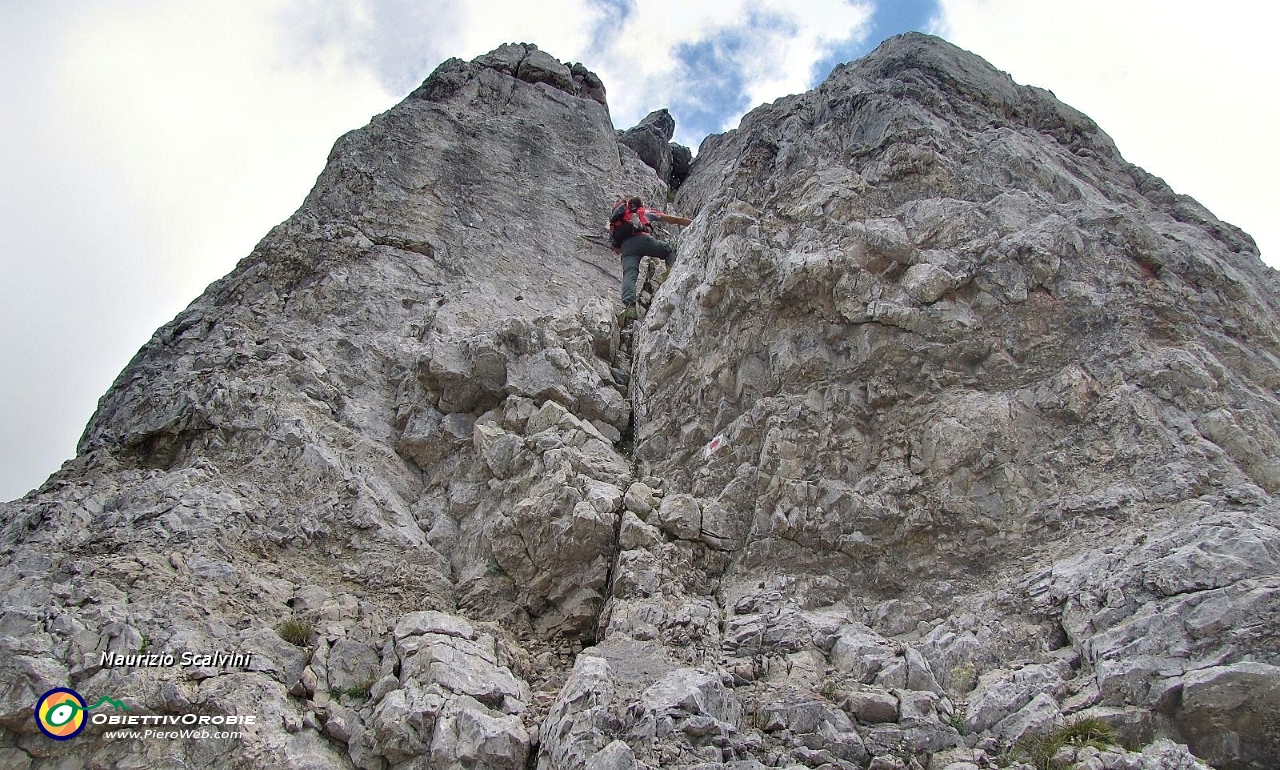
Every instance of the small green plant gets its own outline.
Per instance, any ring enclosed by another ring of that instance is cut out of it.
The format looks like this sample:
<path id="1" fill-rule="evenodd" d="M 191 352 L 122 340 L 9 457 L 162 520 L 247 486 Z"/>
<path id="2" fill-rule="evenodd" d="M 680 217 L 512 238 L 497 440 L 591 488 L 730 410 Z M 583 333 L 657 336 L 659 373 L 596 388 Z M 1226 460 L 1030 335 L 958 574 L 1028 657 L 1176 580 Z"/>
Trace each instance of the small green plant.
<path id="1" fill-rule="evenodd" d="M 898 758 L 905 766 L 910 766 L 915 758 L 915 753 L 913 747 L 908 741 L 904 739 L 892 750 L 892 755 Z"/>
<path id="2" fill-rule="evenodd" d="M 1113 726 L 1100 719 L 1089 717 L 1074 720 L 1046 735 L 1036 738 L 1026 739 L 1015 748 L 1015 753 L 1025 757 L 1039 770 L 1058 770 L 1053 762 L 1053 757 L 1063 748 L 1068 746 L 1080 748 L 1089 747 L 1104 749 L 1117 745 L 1117 736 Z"/>
<path id="3" fill-rule="evenodd" d="M 819 689 L 819 694 L 829 701 L 835 702 L 839 694 L 838 686 L 836 681 L 831 679 L 824 680 Z"/>
<path id="4" fill-rule="evenodd" d="M 491 556 L 488 560 L 487 567 L 487 574 L 496 577 L 506 577 L 507 575 L 506 571 L 497 560 L 496 558 Z"/>
<path id="5" fill-rule="evenodd" d="M 973 690 L 977 683 L 978 677 L 976 667 L 971 663 L 966 662 L 953 668 L 948 678 L 948 688 L 954 695 L 962 695 Z"/>
<path id="6" fill-rule="evenodd" d="M 957 705 L 952 712 L 948 720 L 949 725 L 961 735 L 965 735 L 966 714 L 964 709 Z"/>
<path id="7" fill-rule="evenodd" d="M 1094 746 L 1098 748 L 1105 748 L 1116 745 L 1117 737 L 1116 731 L 1109 723 L 1097 718 L 1090 717 L 1077 719 L 1063 727 L 1059 732 L 1066 744 L 1080 746 Z"/>
<path id="8" fill-rule="evenodd" d="M 278 635 L 287 642 L 299 647 L 305 647 L 309 644 L 313 630 L 312 624 L 297 618 L 289 618 L 277 628 Z"/>
<path id="9" fill-rule="evenodd" d="M 370 696 L 373 680 L 369 680 L 355 684 L 349 687 L 336 689 L 330 692 L 336 697 L 342 698 L 344 697 L 350 700 L 368 700 Z"/>

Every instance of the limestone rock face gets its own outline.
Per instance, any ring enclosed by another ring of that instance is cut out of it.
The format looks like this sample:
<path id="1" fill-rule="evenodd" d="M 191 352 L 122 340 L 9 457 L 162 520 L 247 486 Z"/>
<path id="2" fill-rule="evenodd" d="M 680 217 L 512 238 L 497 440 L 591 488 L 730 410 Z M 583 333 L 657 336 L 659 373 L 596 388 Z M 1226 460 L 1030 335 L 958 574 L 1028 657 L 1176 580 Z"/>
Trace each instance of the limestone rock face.
<path id="1" fill-rule="evenodd" d="M 689 148 L 672 142 L 676 124 L 674 119 L 665 108 L 648 114 L 637 126 L 617 133 L 620 144 L 631 150 L 664 181 L 674 190 L 679 188 L 690 172 L 692 154 Z"/>
<path id="2" fill-rule="evenodd" d="M 1125 160 L 1089 118 L 944 42 L 917 34 L 892 39 L 811 91 L 756 109 L 733 132 L 708 138 L 685 169 L 665 110 L 618 136 L 598 77 L 527 45 L 506 45 L 471 62 L 448 60 L 402 103 L 340 140 L 304 206 L 147 344 L 102 399 L 73 460 L 36 492 L 0 510 L 0 765 L 19 767 L 124 766 L 363 768 L 988 767 L 1021 742 L 1082 716 L 1107 720 L 1131 749 L 1064 748 L 1055 759 L 1067 767 L 1265 769 L 1280 765 L 1280 463 L 1280 285 L 1247 236 Z M 696 219 L 679 237 L 680 260 L 665 280 L 645 273 L 642 318 L 622 329 L 615 315 L 620 266 L 602 242 L 609 205 L 623 192 L 663 201 L 687 173 L 669 209 Z M 123 702 L 133 717 L 254 716 L 235 737 L 111 740 L 97 723 L 69 742 L 47 739 L 32 718 L 37 700 L 58 686 Z"/>
<path id="3" fill-rule="evenodd" d="M 932 690 L 910 682 L 914 649 L 952 718 L 861 730 L 864 745 L 899 736 L 926 750 L 937 742 L 995 740 L 1003 745 L 1089 707 L 1145 710 L 1142 732 L 1186 742 L 1217 767 L 1264 767 L 1280 753 L 1254 719 L 1272 719 L 1275 598 L 1277 379 L 1277 282 L 1249 238 L 1124 160 L 1095 124 L 1038 89 L 1021 87 L 979 60 L 940 42 L 908 35 L 837 71 L 815 91 L 758 108 L 734 131 L 707 139 L 675 205 L 697 219 L 681 240 L 682 261 L 656 295 L 636 353 L 636 455 L 641 473 L 664 478 L 669 500 L 690 497 L 735 537 L 690 553 L 679 569 L 659 554 L 660 589 L 615 596 L 618 632 L 651 635 L 680 650 L 686 627 L 633 619 L 669 616 L 713 598 L 722 620 L 703 644 L 726 652 L 725 669 L 752 676 L 763 693 L 777 680 L 794 687 L 808 670 L 813 690 Z M 861 694 L 849 701 L 856 716 L 892 712 Z M 672 545 L 688 542 L 688 517 L 667 518 Z M 761 655 L 788 665 L 786 678 L 758 670 Z M 838 616 L 832 646 L 812 616 Z M 1243 691 L 1231 718 L 1215 693 Z M 1250 736 L 1210 742 L 1207 733 Z"/>
<path id="4" fill-rule="evenodd" d="M 4 507 L 0 593 L 3 744 L 69 764 L 113 763 L 128 751 L 94 736 L 57 744 L 39 734 L 31 714 L 38 696 L 58 685 L 122 699 L 138 714 L 256 713 L 259 725 L 243 740 L 215 745 L 159 742 L 137 748 L 149 767 L 168 763 L 384 767 L 400 762 L 523 767 L 530 750 L 530 684 L 555 670 L 530 663 L 533 639 L 549 650 L 591 638 L 605 595 L 630 467 L 614 446 L 632 411 L 608 367 L 619 343 L 610 300 L 618 292 L 617 258 L 599 243 L 609 202 L 623 189 L 658 198 L 665 185 L 633 155 L 621 159 L 600 81 L 580 65 L 565 65 L 530 46 L 512 45 L 470 62 L 447 61 L 404 102 L 338 141 L 314 190 L 294 216 L 268 234 L 250 256 L 153 337 L 103 398 L 81 441 L 80 455 L 36 494 Z M 252 654 L 251 666 L 104 666 L 103 654 L 229 652 Z M 296 647 L 276 632 L 293 618 L 308 630 Z"/>

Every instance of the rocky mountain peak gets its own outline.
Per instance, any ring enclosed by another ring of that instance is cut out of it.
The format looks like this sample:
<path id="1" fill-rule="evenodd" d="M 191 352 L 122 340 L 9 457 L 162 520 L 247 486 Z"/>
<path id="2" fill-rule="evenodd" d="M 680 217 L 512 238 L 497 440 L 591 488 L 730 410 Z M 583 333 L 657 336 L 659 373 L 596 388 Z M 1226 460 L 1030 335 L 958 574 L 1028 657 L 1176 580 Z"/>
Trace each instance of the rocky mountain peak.
<path id="1" fill-rule="evenodd" d="M 490 69 L 529 84 L 543 83 L 574 96 L 589 98 L 607 107 L 604 85 L 598 77 L 579 63 L 565 64 L 531 44 L 521 43 L 504 45 L 467 63 L 455 58 L 443 62 L 411 96 L 433 100 L 441 100 L 448 97 L 467 79 L 474 78 L 480 69 Z"/>
<path id="2" fill-rule="evenodd" d="M 0 766 L 118 765 L 337 768 L 939 767 L 1013 766 L 1021 749 L 1087 717 L 1116 733 L 1107 749 L 1058 745 L 1052 759 L 1072 768 L 1271 767 L 1278 763 L 1280 568 L 1280 285 L 1247 236 L 1125 159 L 1090 119 L 941 40 L 911 33 L 836 71 L 815 90 L 756 108 L 736 130 L 707 138 L 681 182 L 670 115 L 660 110 L 629 131 L 614 132 L 599 78 L 527 45 L 506 45 L 471 62 L 449 59 L 402 103 L 339 140 L 308 199 L 228 275 L 153 336 L 103 397 L 74 458 L 37 491 L 0 509 Z M 131 716 L 252 715 L 254 726 L 235 738 L 109 739 L 95 722 L 70 741 L 50 740 L 32 718 L 38 700 L 57 687 L 127 704 Z M 640 277 L 641 318 L 618 318 L 619 263 L 603 239 L 610 203 L 626 192 L 692 217 L 669 275 L 648 264 Z"/>
<path id="3" fill-rule="evenodd" d="M 671 190 L 677 190 L 689 174 L 693 154 L 690 149 L 671 141 L 675 131 L 676 123 L 666 108 L 652 112 L 633 128 L 618 132 L 618 139 L 621 144 L 634 151 L 644 163 L 655 171 Z"/>

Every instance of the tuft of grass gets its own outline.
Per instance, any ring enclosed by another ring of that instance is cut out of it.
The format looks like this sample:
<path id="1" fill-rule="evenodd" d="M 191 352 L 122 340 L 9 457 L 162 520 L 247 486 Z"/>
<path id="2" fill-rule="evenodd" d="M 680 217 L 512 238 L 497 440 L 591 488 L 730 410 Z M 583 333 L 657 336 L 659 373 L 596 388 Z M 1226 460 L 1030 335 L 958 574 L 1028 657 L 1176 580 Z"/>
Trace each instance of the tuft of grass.
<path id="1" fill-rule="evenodd" d="M 1105 749 L 1118 745 L 1117 735 L 1113 727 L 1101 719 L 1089 717 L 1074 720 L 1044 736 L 1025 740 L 1015 749 L 1016 753 L 1024 755 L 1037 770 L 1058 770 L 1052 760 L 1059 750 L 1068 746 L 1079 748 L 1090 747 Z"/>
<path id="2" fill-rule="evenodd" d="M 955 666 L 950 673 L 947 689 L 955 695 L 960 696 L 972 691 L 976 686 L 978 677 L 976 666 L 970 662 Z"/>
<path id="3" fill-rule="evenodd" d="M 370 696 L 372 687 L 374 683 L 373 679 L 350 686 L 346 688 L 342 688 L 332 691 L 331 694 L 337 697 L 344 697 L 351 700 L 368 700 Z"/>
<path id="4" fill-rule="evenodd" d="M 313 631 L 313 626 L 306 621 L 295 618 L 291 618 L 283 623 L 276 629 L 279 636 L 287 642 L 299 647 L 305 647 L 309 644 Z"/>
<path id="5" fill-rule="evenodd" d="M 1117 745 L 1117 735 L 1115 730 L 1109 723 L 1097 718 L 1089 717 L 1078 719 L 1066 725 L 1056 733 L 1063 741 L 1063 745 L 1084 746 L 1091 746 L 1102 749 Z"/>

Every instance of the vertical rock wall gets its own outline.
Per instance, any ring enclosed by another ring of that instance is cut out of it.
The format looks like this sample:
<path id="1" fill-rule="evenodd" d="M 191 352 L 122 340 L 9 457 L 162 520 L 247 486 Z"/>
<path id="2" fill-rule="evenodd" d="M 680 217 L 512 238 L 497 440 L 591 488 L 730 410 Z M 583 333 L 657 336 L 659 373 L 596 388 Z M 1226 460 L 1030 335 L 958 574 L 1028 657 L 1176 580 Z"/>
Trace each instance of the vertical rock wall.
<path id="1" fill-rule="evenodd" d="M 681 239 L 682 263 L 656 295 L 641 331 L 634 394 L 638 472 L 664 480 L 665 497 L 652 513 L 635 512 L 659 533 L 624 542 L 602 648 L 634 642 L 665 647 L 668 659 L 718 673 L 756 721 L 765 748 L 729 729 L 717 745 L 725 754 L 779 757 L 786 763 L 858 762 L 904 745 L 929 753 L 964 744 L 994 752 L 1079 715 L 1107 718 L 1135 746 L 1172 736 L 1221 767 L 1264 767 L 1279 755 L 1262 722 L 1276 725 L 1277 539 L 1277 282 L 1249 238 L 1123 159 L 1097 125 L 1039 89 L 1020 87 L 980 60 L 938 41 L 908 35 L 835 72 L 819 89 L 754 110 L 736 131 L 708 139 L 675 203 L 698 220 Z M 702 755 L 706 737 L 676 721 L 681 737 L 640 758 L 665 764 Z M 1229 717 L 1236 696 L 1249 706 Z"/>
<path id="2" fill-rule="evenodd" d="M 4 507 L 0 583 L 1 765 L 141 762 L 149 766 L 386 767 L 396 763 L 522 767 L 537 733 L 529 684 L 554 675 L 550 665 L 591 639 L 606 587 L 629 465 L 614 447 L 629 424 L 631 407 L 609 368 L 619 344 L 610 299 L 618 293 L 617 259 L 601 242 L 601 216 L 621 189 L 659 198 L 665 188 L 632 153 L 620 151 L 597 77 L 524 45 L 503 47 L 472 62 L 447 61 L 403 103 L 338 141 L 315 188 L 295 215 L 267 235 L 250 256 L 151 339 L 103 398 L 74 459 L 35 494 Z M 99 726 L 63 744 L 38 733 L 31 711 L 42 692 L 68 684 L 92 700 L 106 694 L 130 705 L 132 715 L 253 714 L 259 719 L 240 739 L 106 741 Z M 103 656 L 228 652 L 249 654 L 248 666 L 112 666 Z M 286 643 L 288 624 L 303 637 Z"/>

